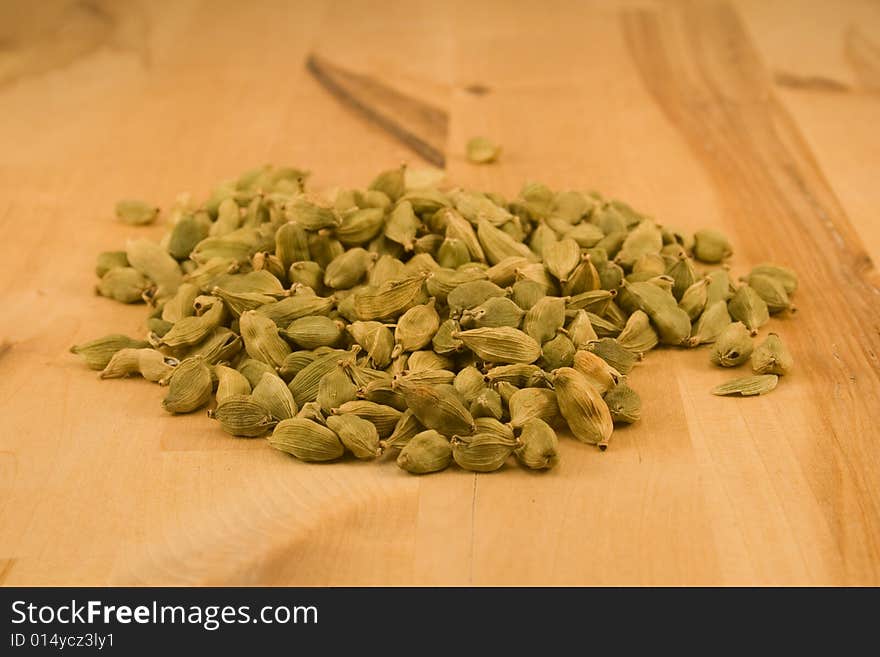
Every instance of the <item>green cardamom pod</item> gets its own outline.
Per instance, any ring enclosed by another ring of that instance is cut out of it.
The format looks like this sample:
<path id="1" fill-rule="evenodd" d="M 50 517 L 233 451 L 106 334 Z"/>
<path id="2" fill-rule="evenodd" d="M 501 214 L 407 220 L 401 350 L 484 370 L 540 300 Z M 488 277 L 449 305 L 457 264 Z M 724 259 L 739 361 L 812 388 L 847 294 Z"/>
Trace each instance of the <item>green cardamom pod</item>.
<path id="1" fill-rule="evenodd" d="M 425 430 L 414 435 L 403 446 L 396 460 L 399 467 L 408 472 L 415 474 L 425 474 L 440 471 L 448 467 L 452 460 L 452 446 L 447 438 L 435 430 Z"/>
<path id="2" fill-rule="evenodd" d="M 344 454 L 345 448 L 337 435 L 330 429 L 312 420 L 303 418 L 285 419 L 278 423 L 268 441 L 271 446 L 277 449 L 288 453 L 303 461 L 312 462 L 324 462 L 338 459 Z"/>

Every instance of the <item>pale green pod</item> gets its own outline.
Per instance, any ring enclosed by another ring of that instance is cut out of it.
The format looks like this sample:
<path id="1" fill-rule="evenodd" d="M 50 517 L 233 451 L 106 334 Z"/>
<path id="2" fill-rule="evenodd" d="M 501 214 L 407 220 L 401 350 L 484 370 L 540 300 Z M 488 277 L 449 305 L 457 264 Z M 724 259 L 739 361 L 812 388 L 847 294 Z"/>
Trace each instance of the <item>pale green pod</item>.
<path id="1" fill-rule="evenodd" d="M 345 247 L 327 231 L 321 231 L 308 233 L 308 247 L 311 259 L 325 269 L 335 258 L 341 255 L 345 252 Z"/>
<path id="2" fill-rule="evenodd" d="M 499 226 L 510 221 L 514 217 L 504 206 L 503 200 L 495 195 L 466 190 L 458 189 L 447 194 L 456 209 L 469 221 L 473 224 L 477 224 L 481 219 L 486 221 L 493 226 Z"/>
<path id="3" fill-rule="evenodd" d="M 477 306 L 494 297 L 504 297 L 508 293 L 504 289 L 487 280 L 477 280 L 464 283 L 454 289 L 447 295 L 446 302 L 452 314 L 457 315 L 463 311 Z"/>
<path id="4" fill-rule="evenodd" d="M 290 268 L 293 263 L 310 261 L 311 257 L 309 250 L 308 234 L 303 226 L 295 222 L 286 222 L 279 227 L 275 234 L 275 254 L 281 261 L 285 268 Z"/>
<path id="5" fill-rule="evenodd" d="M 333 297 L 323 297 L 312 294 L 299 294 L 258 307 L 255 312 L 270 319 L 279 327 L 287 327 L 296 319 L 313 315 L 327 315 L 333 308 L 337 299 Z"/>
<path id="6" fill-rule="evenodd" d="M 271 417 L 262 405 L 253 400 L 249 395 L 231 395 L 219 403 L 216 409 L 208 412 L 208 416 L 218 421 L 223 430 L 232 435 L 242 437 L 258 437 L 271 430 L 276 425 L 276 420 Z"/>
<path id="7" fill-rule="evenodd" d="M 407 374 L 411 373 L 432 370 L 448 370 L 455 366 L 453 360 L 446 356 L 438 354 L 430 350 L 422 350 L 410 353 L 407 362 Z"/>
<path id="8" fill-rule="evenodd" d="M 357 400 L 357 386 L 352 382 L 345 365 L 341 363 L 325 375 L 319 382 L 316 400 L 324 412 L 327 413 L 347 402 Z"/>
<path id="9" fill-rule="evenodd" d="M 591 248 L 601 244 L 606 237 L 606 233 L 599 227 L 590 223 L 585 222 L 573 227 L 565 233 L 565 237 L 574 241 L 582 248 Z M 621 233 L 620 242 L 622 242 L 626 233 Z"/>
<path id="10" fill-rule="evenodd" d="M 332 260 L 325 269 L 324 283 L 327 287 L 335 289 L 348 289 L 356 285 L 363 280 L 371 266 L 377 260 L 377 255 L 369 252 L 362 248 L 356 247 L 344 252 Z"/>
<path id="11" fill-rule="evenodd" d="M 445 435 L 468 435 L 474 431 L 474 419 L 451 386 L 449 388 L 421 383 L 416 383 L 406 378 L 397 378 L 393 384 L 393 388 L 402 394 L 406 401 L 407 405 L 413 412 L 419 421 L 427 428 L 439 431 Z"/>
<path id="12" fill-rule="evenodd" d="M 70 347 L 70 352 L 79 355 L 90 369 L 97 370 L 103 370 L 117 352 L 123 349 L 141 349 L 150 347 L 148 342 L 131 338 L 121 334 L 111 334 Z"/>
<path id="13" fill-rule="evenodd" d="M 406 251 L 413 251 L 414 243 L 421 223 L 415 213 L 411 202 L 407 200 L 400 200 L 389 215 L 384 230 L 385 237 L 403 246 Z"/>
<path id="14" fill-rule="evenodd" d="M 495 328 L 480 328 L 457 332 L 452 336 L 459 339 L 480 358 L 486 362 L 499 363 L 532 363 L 540 357 L 541 353 L 540 345 L 531 337 L 522 331 L 508 327 L 497 327 Z"/>
<path id="15" fill-rule="evenodd" d="M 474 397 L 470 399 L 469 408 L 470 413 L 474 418 L 487 417 L 492 417 L 500 421 L 504 413 L 504 408 L 500 394 L 493 389 L 484 387 Z"/>
<path id="16" fill-rule="evenodd" d="M 613 422 L 607 405 L 599 393 L 583 374 L 572 368 L 560 368 L 554 373 L 552 381 L 560 410 L 574 436 L 583 442 L 597 445 L 602 449 L 606 448 L 613 431 Z"/>
<path id="17" fill-rule="evenodd" d="M 174 226 L 168 238 L 167 250 L 176 260 L 183 260 L 189 257 L 196 245 L 208 236 L 211 222 L 206 213 L 198 211 L 198 213 L 184 215 Z"/>
<path id="18" fill-rule="evenodd" d="M 620 346 L 639 356 L 653 349 L 659 342 L 659 338 L 651 324 L 647 314 L 640 310 L 637 310 L 631 314 L 622 330 L 616 339 Z"/>
<path id="19" fill-rule="evenodd" d="M 224 198 L 216 208 L 216 219 L 209 230 L 209 235 L 213 237 L 221 237 L 230 233 L 238 229 L 241 225 L 242 218 L 241 209 L 234 198 Z M 211 211 L 210 204 L 207 210 Z"/>
<path id="20" fill-rule="evenodd" d="M 480 216 L 478 221 L 477 236 L 488 263 L 494 266 L 509 256 L 520 256 L 532 262 L 538 261 L 538 257 L 529 248 L 492 224 L 490 220 L 484 216 Z"/>
<path id="21" fill-rule="evenodd" d="M 613 290 L 594 290 L 581 293 L 572 297 L 567 298 L 566 305 L 566 309 L 570 311 L 575 310 L 584 310 L 602 316 L 608 308 L 610 303 L 617 297 L 617 292 Z"/>
<path id="22" fill-rule="evenodd" d="M 358 318 L 362 321 L 395 319 L 412 307 L 426 302 L 425 281 L 427 276 L 422 274 L 384 283 L 374 290 L 361 292 L 355 296 L 354 307 Z"/>
<path id="23" fill-rule="evenodd" d="M 703 229 L 698 231 L 694 235 L 694 257 L 699 261 L 712 264 L 719 263 L 732 254 L 732 248 L 726 237 L 719 231 L 712 229 Z"/>
<path id="24" fill-rule="evenodd" d="M 769 321 L 769 313 L 767 304 L 761 296 L 747 284 L 740 287 L 728 303 L 728 308 L 730 315 L 734 320 L 741 321 L 750 331 L 753 336 L 757 335 L 758 329 Z"/>
<path id="25" fill-rule="evenodd" d="M 432 187 L 412 188 L 399 200 L 409 202 L 412 206 L 415 213 L 421 216 L 432 215 L 445 207 L 451 207 L 451 201 L 445 193 Z"/>
<path id="26" fill-rule="evenodd" d="M 514 452 L 520 463 L 529 468 L 537 470 L 554 468 L 559 462 L 558 447 L 558 441 L 555 431 L 543 420 L 539 418 L 530 418 L 524 422 L 518 439 L 519 445 Z"/>
<path id="27" fill-rule="evenodd" d="M 693 284 L 684 292 L 678 304 L 680 308 L 686 312 L 692 321 L 696 320 L 703 312 L 706 307 L 708 297 L 709 279 L 704 277 Z"/>
<path id="28" fill-rule="evenodd" d="M 531 263 L 528 259 L 520 256 L 511 256 L 504 259 L 486 270 L 486 275 L 490 281 L 501 287 L 510 286 L 516 281 L 516 275 L 518 270 Z"/>
<path id="29" fill-rule="evenodd" d="M 700 316 L 694 325 L 690 336 L 687 342 L 688 346 L 695 346 L 715 342 L 721 334 L 732 323 L 727 304 L 723 301 L 719 300 L 705 310 Z"/>
<path id="30" fill-rule="evenodd" d="M 755 348 L 751 356 L 751 363 L 753 371 L 757 374 L 773 374 L 781 376 L 789 373 L 793 365 L 793 358 L 778 335 L 771 332 L 762 343 Z"/>
<path id="31" fill-rule="evenodd" d="M 125 268 L 130 267 L 125 251 L 108 251 L 99 253 L 96 259 L 96 265 L 95 269 L 96 275 L 100 278 L 104 276 L 110 269 L 117 268 Z"/>
<path id="32" fill-rule="evenodd" d="M 446 237 L 440 247 L 437 254 L 437 262 L 443 267 L 456 268 L 471 261 L 470 256 L 466 245 L 459 239 Z"/>
<path id="33" fill-rule="evenodd" d="M 326 418 L 326 424 L 339 438 L 345 447 L 358 459 L 373 459 L 380 455 L 383 451 L 379 441 L 379 436 L 375 426 L 370 422 L 355 415 L 332 415 Z"/>
<path id="34" fill-rule="evenodd" d="M 310 462 L 323 462 L 338 459 L 344 454 L 345 448 L 337 435 L 330 429 L 312 420 L 303 418 L 286 419 L 278 423 L 268 441 L 271 446 L 277 449 L 288 453 L 303 461 Z"/>
<path id="35" fill-rule="evenodd" d="M 320 383 L 327 375 L 336 370 L 340 362 L 352 357 L 349 352 L 332 352 L 318 356 L 312 363 L 307 365 L 295 375 L 289 385 L 298 406 L 301 407 L 308 402 L 316 401 L 318 395 Z"/>
<path id="36" fill-rule="evenodd" d="M 287 356 L 282 364 L 277 369 L 278 373 L 285 381 L 289 382 L 304 368 L 315 360 L 318 356 L 314 352 L 302 350 L 293 352 Z"/>
<path id="37" fill-rule="evenodd" d="M 236 395 L 241 395 L 246 396 L 250 395 L 252 388 L 247 378 L 240 372 L 230 367 L 222 365 L 216 365 L 214 368 L 214 374 L 218 380 L 215 396 L 216 402 L 219 404 Z"/>
<path id="38" fill-rule="evenodd" d="M 690 257 L 685 256 L 678 259 L 664 272 L 673 279 L 673 286 L 672 291 L 673 295 L 677 301 L 681 300 L 684 294 L 697 280 L 697 275 Z"/>
<path id="39" fill-rule="evenodd" d="M 289 419 L 296 416 L 298 408 L 291 392 L 285 382 L 277 375 L 266 373 L 262 377 L 259 383 L 252 391 L 252 399 L 263 406 L 275 420 Z"/>
<path id="40" fill-rule="evenodd" d="M 274 374 L 276 369 L 262 361 L 249 358 L 243 358 L 235 369 L 239 372 L 247 379 L 252 389 L 256 387 L 259 383 L 265 373 Z"/>
<path id="41" fill-rule="evenodd" d="M 360 190 L 356 188 L 353 192 L 353 198 L 355 202 L 356 209 L 368 209 L 372 208 L 386 210 L 392 206 L 392 199 L 383 191 L 376 189 Z"/>
<path id="42" fill-rule="evenodd" d="M 403 351 L 416 351 L 429 345 L 440 326 L 440 318 L 435 308 L 436 299 L 431 298 L 427 304 L 415 306 L 407 311 L 398 319 L 394 334 L 396 346 L 394 356 Z"/>
<path id="43" fill-rule="evenodd" d="M 461 327 L 457 321 L 453 319 L 449 319 L 441 323 L 437 331 L 432 339 L 432 347 L 435 352 L 441 355 L 450 355 L 463 350 L 463 343 L 458 339 L 453 337 L 453 334 L 461 330 Z"/>
<path id="44" fill-rule="evenodd" d="M 145 325 L 150 335 L 160 338 L 166 334 L 173 327 L 173 323 L 156 317 L 151 317 L 146 320 Z"/>
<path id="45" fill-rule="evenodd" d="M 775 314 L 786 310 L 795 311 L 795 307 L 791 302 L 784 285 L 779 279 L 764 275 L 753 275 L 749 277 L 749 285 L 764 301 L 770 314 Z"/>
<path id="46" fill-rule="evenodd" d="M 586 311 L 577 309 L 566 327 L 567 334 L 577 350 L 585 348 L 586 344 L 599 339 Z"/>
<path id="47" fill-rule="evenodd" d="M 540 219 L 532 232 L 529 236 L 528 243 L 531 250 L 546 262 L 545 250 L 557 244 L 559 240 L 556 232 L 544 219 Z M 571 226 L 566 222 L 564 222 L 564 230 L 570 230 Z M 576 242 L 570 241 L 578 248 Z"/>
<path id="48" fill-rule="evenodd" d="M 377 368 L 382 369 L 390 365 L 395 344 L 393 333 L 388 327 L 380 322 L 371 321 L 367 322 L 361 321 L 354 321 L 346 329 L 358 345 L 363 348 L 370 361 Z"/>
<path id="49" fill-rule="evenodd" d="M 518 387 L 538 387 L 544 384 L 545 381 L 544 374 L 540 367 L 531 364 L 517 363 L 516 364 L 500 365 L 493 367 L 486 372 L 485 377 L 485 381 L 490 384 L 495 384 L 503 381 L 508 382 Z"/>
<path id="50" fill-rule="evenodd" d="M 569 337 L 560 331 L 557 335 L 542 344 L 542 355 L 541 362 L 544 369 L 551 371 L 561 367 L 571 367 L 576 349 Z"/>
<path id="51" fill-rule="evenodd" d="M 426 430 L 413 435 L 403 446 L 396 460 L 398 466 L 404 470 L 413 474 L 425 474 L 440 471 L 448 467 L 452 460 L 452 445 L 446 437 L 434 430 Z"/>
<path id="52" fill-rule="evenodd" d="M 381 192 L 387 196 L 392 201 L 396 201 L 403 196 L 406 190 L 406 164 L 401 164 L 399 167 L 382 172 L 369 184 L 369 189 Z"/>
<path id="53" fill-rule="evenodd" d="M 185 282 L 180 285 L 174 296 L 169 299 L 164 305 L 162 309 L 162 319 L 172 323 L 176 322 L 184 317 L 192 316 L 195 312 L 194 305 L 196 298 L 200 295 L 200 291 L 199 287 L 191 283 Z"/>
<path id="54" fill-rule="evenodd" d="M 567 299 L 562 297 L 543 297 L 525 313 L 521 330 L 540 344 L 555 337 L 557 333 L 564 325 Z"/>
<path id="55" fill-rule="evenodd" d="M 505 326 L 516 328 L 520 327 L 525 313 L 512 299 L 505 297 L 491 297 L 484 302 L 470 309 L 464 310 L 461 315 L 461 324 L 466 328 L 481 328 Z"/>
<path id="56" fill-rule="evenodd" d="M 324 284 L 325 270 L 317 263 L 310 261 L 295 261 L 289 267 L 287 273 L 287 277 L 291 285 L 303 285 L 312 288 L 316 294 L 322 293 L 324 289 Z"/>
<path id="57" fill-rule="evenodd" d="M 365 244 L 381 233 L 384 226 L 385 214 L 383 208 L 368 207 L 344 214 L 339 226 L 334 229 L 334 236 L 346 247 L 353 247 Z"/>
<path id="58" fill-rule="evenodd" d="M 415 415 L 411 409 L 406 408 L 402 412 L 400 417 L 391 434 L 385 442 L 385 447 L 390 448 L 401 449 L 417 434 L 425 430 L 425 428 Z"/>
<path id="59" fill-rule="evenodd" d="M 187 348 L 183 352 L 183 357 L 202 356 L 208 364 L 213 365 L 220 362 L 228 362 L 234 359 L 242 349 L 242 341 L 239 335 L 224 326 L 218 326 L 211 330 L 205 338 L 200 342 Z"/>
<path id="60" fill-rule="evenodd" d="M 494 162 L 500 156 L 501 147 L 485 137 L 474 137 L 469 140 L 466 145 L 466 152 L 468 160 L 477 164 L 486 164 Z"/>
<path id="61" fill-rule="evenodd" d="M 783 266 L 767 263 L 756 266 L 752 269 L 747 278 L 748 283 L 752 276 L 766 276 L 779 282 L 783 287 L 788 295 L 792 295 L 796 290 L 798 286 L 798 281 L 796 273 L 792 270 Z"/>
<path id="62" fill-rule="evenodd" d="M 130 267 L 114 267 L 106 272 L 96 287 L 96 291 L 99 295 L 113 299 L 122 303 L 138 303 L 144 301 L 144 295 L 154 287 L 150 280 L 140 272 Z"/>
<path id="63" fill-rule="evenodd" d="M 462 271 L 444 268 L 433 270 L 430 272 L 426 282 L 427 293 L 445 303 L 449 294 L 454 290 L 463 285 L 474 281 L 487 280 L 487 274 L 485 271 L 471 270 L 466 270 Z"/>
<path id="64" fill-rule="evenodd" d="M 666 273 L 666 262 L 662 256 L 658 253 L 645 253 L 634 262 L 630 276 L 633 274 L 647 274 L 648 278 Z"/>
<path id="65" fill-rule="evenodd" d="M 606 392 L 603 398 L 607 405 L 613 421 L 619 423 L 631 424 L 639 420 L 641 416 L 641 398 L 634 390 L 625 383 L 621 382 Z"/>
<path id="66" fill-rule="evenodd" d="M 275 297 L 258 292 L 237 292 L 226 290 L 220 287 L 215 287 L 211 290 L 211 294 L 221 299 L 224 303 L 232 316 L 237 318 L 243 313 L 275 302 Z"/>
<path id="67" fill-rule="evenodd" d="M 370 422 L 374 425 L 380 438 L 388 438 L 394 431 L 402 415 L 401 411 L 387 405 L 376 403 L 371 401 L 358 399 L 346 402 L 331 411 L 335 415 L 354 415 Z"/>
<path id="68" fill-rule="evenodd" d="M 583 375 L 599 393 L 603 394 L 623 380 L 623 375 L 605 360 L 593 352 L 585 350 L 580 350 L 574 355 L 572 367 Z"/>
<path id="69" fill-rule="evenodd" d="M 226 315 L 225 306 L 217 297 L 198 297 L 194 305 L 198 305 L 202 314 L 194 317 L 184 317 L 174 323 L 173 327 L 161 338 L 160 343 L 173 348 L 189 346 L 199 343 L 207 337 L 219 326 L 224 322 Z"/>
<path id="70" fill-rule="evenodd" d="M 623 347 L 613 338 L 601 338 L 597 341 L 587 344 L 587 350 L 597 355 L 604 360 L 613 368 L 620 373 L 625 375 L 630 373 L 637 359 L 633 352 Z"/>
<path id="71" fill-rule="evenodd" d="M 304 197 L 300 197 L 284 205 L 284 215 L 287 220 L 295 223 L 310 231 L 318 231 L 324 228 L 332 228 L 338 226 L 340 220 L 333 208 L 320 205 Z"/>
<path id="72" fill-rule="evenodd" d="M 566 280 L 562 284 L 561 288 L 563 295 L 572 296 L 599 289 L 604 286 L 601 277 L 589 254 L 584 254 L 579 262 L 572 271 Z M 611 289 L 617 285 L 606 288 Z"/>
<path id="73" fill-rule="evenodd" d="M 123 223 L 136 226 L 152 224 L 159 215 L 160 209 L 156 206 L 140 200 L 119 200 L 115 206 L 115 213 L 118 220 Z"/>
<path id="74" fill-rule="evenodd" d="M 179 365 L 173 369 L 168 379 L 168 393 L 162 403 L 163 408 L 168 412 L 174 414 L 191 412 L 207 404 L 211 399 L 213 388 L 212 373 L 202 357 L 193 357 L 181 361 Z"/>
<path id="75" fill-rule="evenodd" d="M 279 333 L 302 349 L 315 349 L 319 347 L 332 347 L 337 345 L 341 340 L 344 334 L 345 324 L 341 321 L 318 315 L 319 316 L 303 317 L 295 320 L 285 329 Z"/>
<path id="76" fill-rule="evenodd" d="M 778 376 L 774 374 L 763 374 L 734 379 L 718 386 L 712 389 L 712 394 L 721 396 L 730 395 L 753 396 L 762 395 L 774 390 L 778 382 Z"/>
<path id="77" fill-rule="evenodd" d="M 558 296 L 560 291 L 558 283 L 548 272 L 544 265 L 540 263 L 530 263 L 518 269 L 517 274 L 518 280 L 531 280 L 539 284 L 543 291 L 544 295 Z"/>
<path id="78" fill-rule="evenodd" d="M 725 367 L 735 367 L 747 361 L 753 352 L 753 342 L 749 331 L 742 322 L 735 322 L 728 325 L 716 339 L 710 357 L 712 363 Z"/>
<path id="79" fill-rule="evenodd" d="M 408 272 L 406 265 L 396 258 L 388 255 L 381 255 L 369 271 L 368 275 L 367 284 L 374 287 L 377 287 L 389 281 L 396 280 L 406 277 Z"/>
<path id="80" fill-rule="evenodd" d="M 501 438 L 493 434 L 483 433 L 478 433 L 471 436 L 455 436 L 452 441 L 452 448 L 453 458 L 458 465 L 466 470 L 477 472 L 490 472 L 500 469 L 511 454 L 517 445 L 517 441 Z"/>
<path id="81" fill-rule="evenodd" d="M 241 335 L 246 351 L 251 358 L 263 361 L 275 367 L 280 367 L 291 350 L 290 346 L 280 337 L 276 324 L 269 318 L 254 311 L 247 311 L 240 316 L 239 323 Z"/>
<path id="82" fill-rule="evenodd" d="M 529 420 L 540 419 L 552 425 L 559 423 L 560 414 L 555 391 L 550 389 L 542 388 L 522 388 L 514 392 L 508 402 L 511 427 L 522 428 Z"/>
<path id="83" fill-rule="evenodd" d="M 725 269 L 718 269 L 705 274 L 708 281 L 706 307 L 720 300 L 728 301 L 733 296 L 735 289 L 729 275 L 729 272 Z"/>
<path id="84" fill-rule="evenodd" d="M 659 254 L 663 245 L 661 231 L 653 221 L 645 220 L 640 222 L 636 228 L 629 232 L 615 258 L 615 262 L 626 270 L 631 269 L 637 260 L 647 254 Z"/>
<path id="85" fill-rule="evenodd" d="M 486 387 L 486 383 L 483 373 L 473 366 L 466 366 L 456 374 L 453 382 L 453 386 L 456 390 L 462 399 L 468 400 L 473 399 Z"/>
<path id="86" fill-rule="evenodd" d="M 445 236 L 447 239 L 453 239 L 457 240 L 464 245 L 468 256 L 466 260 L 478 262 L 485 262 L 486 258 L 479 240 L 472 224 L 453 209 L 447 208 L 441 212 L 445 226 Z"/>

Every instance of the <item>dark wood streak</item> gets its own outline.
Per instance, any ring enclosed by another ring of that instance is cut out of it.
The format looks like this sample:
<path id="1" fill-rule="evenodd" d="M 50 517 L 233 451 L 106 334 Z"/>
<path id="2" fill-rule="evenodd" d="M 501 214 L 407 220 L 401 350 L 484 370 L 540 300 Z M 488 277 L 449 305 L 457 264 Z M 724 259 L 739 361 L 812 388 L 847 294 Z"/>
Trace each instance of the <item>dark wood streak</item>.
<path id="1" fill-rule="evenodd" d="M 796 325 L 781 329 L 794 346 L 799 380 L 814 402 L 807 434 L 791 439 L 813 468 L 806 473 L 839 547 L 846 582 L 880 581 L 880 484 L 877 480 L 877 430 L 880 414 L 880 277 L 796 124 L 773 92 L 773 80 L 757 53 L 737 13 L 725 3 L 702 1 L 675 3 L 660 9 L 625 11 L 622 17 L 623 35 L 644 84 L 672 125 L 678 130 L 713 183 L 726 222 L 733 227 L 737 249 L 745 262 L 776 261 L 795 266 L 802 282 L 796 300 L 802 309 Z"/>
<path id="2" fill-rule="evenodd" d="M 0 559 L 0 585 L 3 585 L 7 579 L 15 563 L 16 559 Z"/>
<path id="3" fill-rule="evenodd" d="M 777 71 L 774 75 L 774 80 L 777 85 L 798 90 L 804 90 L 837 93 L 848 93 L 852 91 L 851 86 L 833 79 L 815 75 L 805 76 L 783 71 Z"/>
<path id="4" fill-rule="evenodd" d="M 378 126 L 433 165 L 440 167 L 445 167 L 444 146 L 448 130 L 448 114 L 441 109 L 406 95 L 368 76 L 347 71 L 312 53 L 306 61 L 306 67 L 319 83 L 334 95 L 338 100 Z"/>

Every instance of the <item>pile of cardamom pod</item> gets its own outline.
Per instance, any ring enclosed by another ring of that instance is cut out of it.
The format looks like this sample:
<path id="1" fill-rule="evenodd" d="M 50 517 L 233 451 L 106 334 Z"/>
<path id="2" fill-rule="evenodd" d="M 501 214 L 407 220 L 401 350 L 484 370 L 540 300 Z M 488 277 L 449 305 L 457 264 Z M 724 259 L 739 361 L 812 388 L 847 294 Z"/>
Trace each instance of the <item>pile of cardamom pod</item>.
<path id="1" fill-rule="evenodd" d="M 438 472 L 454 462 L 469 471 L 496 471 L 513 455 L 527 468 L 550 468 L 558 462 L 556 431 L 566 427 L 577 440 L 606 449 L 615 426 L 640 419 L 641 400 L 625 379 L 641 358 L 658 344 L 686 347 L 712 343 L 711 362 L 728 368 L 750 360 L 756 374 L 715 388 L 715 394 L 764 394 L 791 366 L 791 357 L 774 333 L 755 349 L 752 338 L 773 313 L 790 311 L 796 276 L 784 267 L 762 264 L 737 285 L 723 263 L 732 250 L 724 235 L 709 229 L 688 236 L 595 192 L 555 191 L 540 183 L 527 183 L 515 200 L 494 193 L 442 188 L 427 174 L 402 167 L 379 174 L 366 190 L 306 191 L 304 170 L 265 166 L 218 186 L 203 204 L 182 196 L 167 214 L 170 230 L 161 242 L 132 239 L 123 251 L 101 253 L 97 260 L 98 294 L 126 303 L 145 302 L 150 309 L 144 340 L 113 334 L 71 348 L 105 379 L 138 375 L 168 388 L 162 407 L 170 413 L 188 413 L 211 406 L 208 415 L 233 437 L 268 437 L 269 444 L 304 461 L 333 461 L 349 452 L 361 460 L 396 453 L 398 466 L 412 473 Z M 115 210 L 120 220 L 136 226 L 154 222 L 160 210 L 141 201 L 122 201 Z"/>

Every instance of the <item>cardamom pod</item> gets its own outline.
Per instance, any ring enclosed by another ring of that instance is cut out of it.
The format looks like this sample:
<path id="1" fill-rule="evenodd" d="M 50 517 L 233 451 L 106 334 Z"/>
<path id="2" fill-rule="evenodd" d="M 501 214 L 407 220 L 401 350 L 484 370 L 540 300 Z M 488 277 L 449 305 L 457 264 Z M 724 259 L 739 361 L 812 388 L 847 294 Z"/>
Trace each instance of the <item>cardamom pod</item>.
<path id="1" fill-rule="evenodd" d="M 558 440 L 555 432 L 545 421 L 539 418 L 530 418 L 523 423 L 519 438 L 519 446 L 515 448 L 514 452 L 519 462 L 531 469 L 549 469 L 555 467 L 559 461 L 558 448 Z"/>
<path id="2" fill-rule="evenodd" d="M 288 453 L 303 461 L 310 462 L 324 462 L 338 459 L 344 454 L 345 448 L 337 435 L 330 429 L 312 420 L 303 418 L 285 419 L 278 423 L 268 441 L 271 446 L 277 449 Z"/>
<path id="3" fill-rule="evenodd" d="M 396 460 L 399 467 L 408 472 L 415 474 L 425 474 L 439 471 L 448 467 L 452 460 L 452 446 L 447 438 L 435 430 L 425 430 L 414 435 L 403 446 Z"/>

